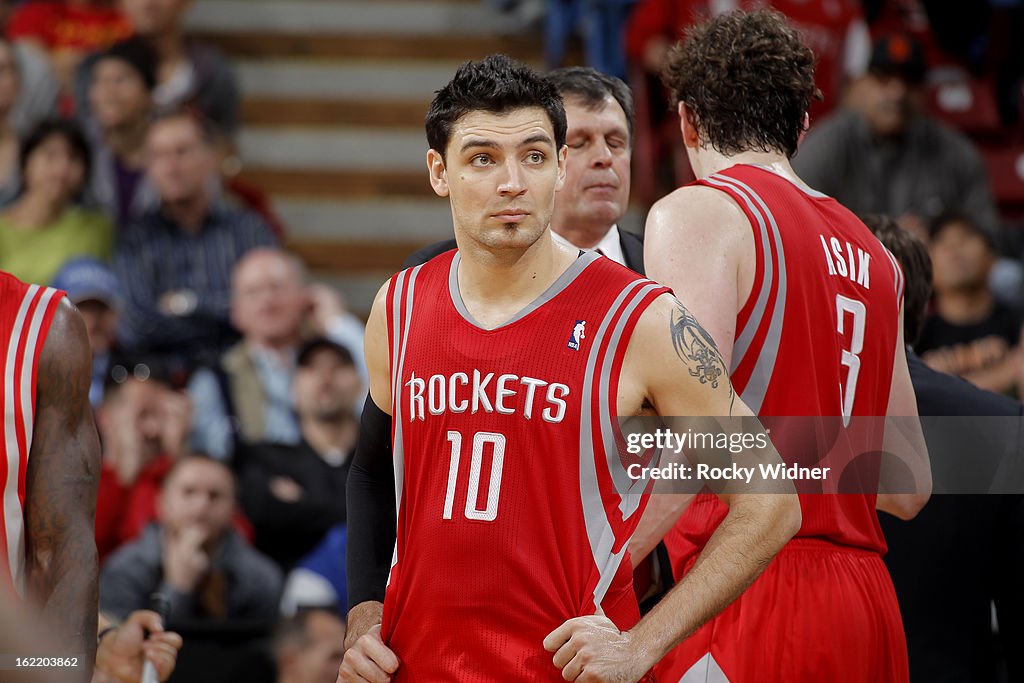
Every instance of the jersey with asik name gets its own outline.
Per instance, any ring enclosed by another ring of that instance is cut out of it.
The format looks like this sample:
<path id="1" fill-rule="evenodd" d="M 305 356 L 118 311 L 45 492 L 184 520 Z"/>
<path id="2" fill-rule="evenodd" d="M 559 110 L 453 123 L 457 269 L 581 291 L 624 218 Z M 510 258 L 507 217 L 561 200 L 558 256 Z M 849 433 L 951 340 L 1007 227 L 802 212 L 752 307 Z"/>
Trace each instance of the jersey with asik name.
<path id="1" fill-rule="evenodd" d="M 0 415 L 4 416 L 0 428 L 0 445 L 3 449 L 0 459 L 0 493 L 3 507 L 0 513 L 0 592 L 23 595 L 26 563 L 25 520 L 26 477 L 33 434 L 36 399 L 36 376 L 39 359 L 55 312 L 63 293 L 52 288 L 26 284 L 7 273 L 0 272 L 0 375 L 3 385 L 0 394 Z"/>
<path id="2" fill-rule="evenodd" d="M 454 250 L 393 277 L 387 297 L 398 518 L 397 542 L 384 605 L 382 636 L 402 662 L 395 681 L 562 681 L 542 643 L 546 635 L 570 618 L 594 614 L 598 606 L 623 630 L 639 619 L 626 546 L 644 508 L 644 483 L 633 484 L 626 475 L 631 456 L 625 453 L 615 416 L 619 375 L 629 338 L 640 315 L 666 289 L 595 253 L 583 253 L 541 296 L 502 326 L 482 329 L 464 305 L 458 286 L 459 255 Z"/>
<path id="3" fill-rule="evenodd" d="M 803 523 L 797 535 L 884 553 L 885 545 L 875 509 L 878 478 L 877 462 L 869 456 L 881 446 L 883 421 L 854 420 L 851 435 L 843 426 L 851 417 L 886 416 L 903 292 L 903 274 L 896 260 L 860 220 L 831 197 L 802 188 L 776 172 L 755 165 L 737 165 L 696 182 L 724 192 L 740 206 L 750 222 L 756 251 L 756 268 L 750 295 L 738 313 L 730 373 L 735 389 L 771 431 L 772 440 L 786 462 L 815 467 L 823 455 L 841 453 L 831 462 L 845 468 L 842 477 L 831 477 L 821 490 L 829 495 L 800 495 Z M 677 573 L 693 559 L 728 512 L 725 505 L 708 493 L 698 496 L 665 540 Z M 844 437 L 850 452 L 842 452 Z M 807 416 L 824 418 L 813 423 Z"/>

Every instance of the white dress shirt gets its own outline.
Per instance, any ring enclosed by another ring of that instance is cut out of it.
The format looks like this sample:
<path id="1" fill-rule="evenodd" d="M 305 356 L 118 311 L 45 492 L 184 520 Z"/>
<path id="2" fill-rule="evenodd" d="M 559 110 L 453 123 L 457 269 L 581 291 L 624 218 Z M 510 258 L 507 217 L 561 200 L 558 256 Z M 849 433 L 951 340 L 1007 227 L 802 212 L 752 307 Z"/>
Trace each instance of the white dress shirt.
<path id="1" fill-rule="evenodd" d="M 570 242 L 563 236 L 552 230 L 552 234 L 555 241 L 565 246 L 587 250 L 598 251 L 612 260 L 622 265 L 626 266 L 624 254 L 622 250 L 619 232 L 617 225 L 613 225 L 607 232 L 597 245 L 591 248 L 578 247 Z"/>

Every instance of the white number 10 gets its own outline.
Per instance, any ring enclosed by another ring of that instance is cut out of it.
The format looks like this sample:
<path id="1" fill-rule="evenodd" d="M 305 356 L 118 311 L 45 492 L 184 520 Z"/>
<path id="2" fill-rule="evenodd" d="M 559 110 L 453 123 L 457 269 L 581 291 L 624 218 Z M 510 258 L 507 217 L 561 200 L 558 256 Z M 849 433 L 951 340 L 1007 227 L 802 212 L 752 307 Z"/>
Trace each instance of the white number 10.
<path id="1" fill-rule="evenodd" d="M 853 319 L 850 349 L 842 349 L 841 363 L 848 367 L 848 372 L 845 387 L 840 382 L 840 390 L 842 401 L 842 413 L 844 425 L 848 427 L 852 411 L 861 362 L 858 354 L 862 352 L 865 333 L 866 315 L 866 308 L 863 302 L 836 294 L 837 332 L 844 334 L 846 314 L 849 313 Z"/>
<path id="2" fill-rule="evenodd" d="M 503 463 L 506 440 L 504 435 L 498 433 L 478 432 L 473 437 L 468 490 L 464 513 L 467 519 L 485 521 L 492 521 L 496 520 L 503 469 Z M 447 432 L 447 438 L 451 445 L 451 455 L 444 508 L 443 519 L 452 519 L 452 515 L 462 447 L 462 433 L 452 430 Z M 490 477 L 485 507 L 481 510 L 477 507 L 483 459 L 484 444 L 491 444 L 493 448 Z"/>

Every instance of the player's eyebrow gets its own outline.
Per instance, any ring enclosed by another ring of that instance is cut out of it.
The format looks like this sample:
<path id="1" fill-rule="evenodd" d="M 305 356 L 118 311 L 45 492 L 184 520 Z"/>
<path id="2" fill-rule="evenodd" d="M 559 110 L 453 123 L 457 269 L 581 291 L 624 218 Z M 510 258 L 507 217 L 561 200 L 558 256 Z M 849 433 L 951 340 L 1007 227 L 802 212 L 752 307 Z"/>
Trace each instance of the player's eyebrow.
<path id="1" fill-rule="evenodd" d="M 481 148 L 498 149 L 499 145 L 495 141 L 481 138 L 470 138 L 464 143 L 460 149 L 460 154 L 472 148 Z"/>
<path id="2" fill-rule="evenodd" d="M 539 133 L 529 137 L 518 145 L 521 147 L 533 145 L 540 143 L 541 144 L 546 144 L 553 145 L 551 138 L 547 135 L 543 133 Z"/>

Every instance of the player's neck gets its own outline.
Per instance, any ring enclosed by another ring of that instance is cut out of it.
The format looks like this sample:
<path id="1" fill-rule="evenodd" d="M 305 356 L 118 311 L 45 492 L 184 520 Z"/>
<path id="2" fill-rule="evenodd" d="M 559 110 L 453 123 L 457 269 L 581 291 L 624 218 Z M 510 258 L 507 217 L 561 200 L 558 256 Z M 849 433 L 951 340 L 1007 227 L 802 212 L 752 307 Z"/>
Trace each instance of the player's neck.
<path id="1" fill-rule="evenodd" d="M 801 182 L 792 167 L 788 159 L 783 155 L 777 152 L 748 151 L 730 155 L 723 154 L 709 147 L 690 154 L 690 159 L 693 170 L 697 178 L 704 178 L 739 164 L 756 165 L 766 167 L 797 182 Z"/>
<path id="2" fill-rule="evenodd" d="M 523 252 L 493 251 L 483 248 L 460 248 L 461 259 L 458 270 L 458 284 L 461 297 L 468 310 L 480 324 L 489 329 L 501 325 L 544 292 L 573 261 L 579 255 L 554 242 L 550 232 L 545 231 L 538 241 Z"/>

